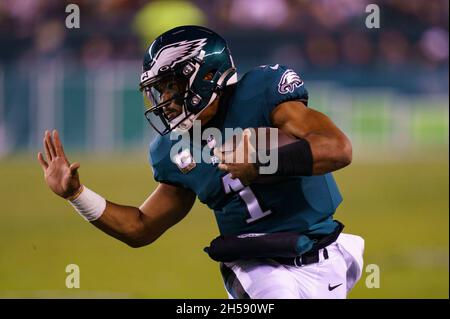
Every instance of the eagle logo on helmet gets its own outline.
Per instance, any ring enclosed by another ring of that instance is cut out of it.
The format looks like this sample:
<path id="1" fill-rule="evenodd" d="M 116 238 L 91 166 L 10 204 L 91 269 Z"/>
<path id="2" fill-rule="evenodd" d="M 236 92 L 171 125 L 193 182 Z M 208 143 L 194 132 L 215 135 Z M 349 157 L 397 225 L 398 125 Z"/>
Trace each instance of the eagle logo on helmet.
<path id="1" fill-rule="evenodd" d="M 299 87 L 303 85 L 303 80 L 298 76 L 296 72 L 291 69 L 287 69 L 283 74 L 278 85 L 278 92 L 281 94 L 293 93 L 295 88 Z"/>
<path id="2" fill-rule="evenodd" d="M 206 37 L 201 39 L 189 40 L 173 43 L 163 47 L 157 52 L 152 60 L 150 68 L 153 74 L 157 74 L 161 71 L 165 71 L 171 68 L 180 63 L 198 55 L 206 43 Z M 149 50 L 149 54 L 151 54 L 150 51 L 151 47 Z"/>

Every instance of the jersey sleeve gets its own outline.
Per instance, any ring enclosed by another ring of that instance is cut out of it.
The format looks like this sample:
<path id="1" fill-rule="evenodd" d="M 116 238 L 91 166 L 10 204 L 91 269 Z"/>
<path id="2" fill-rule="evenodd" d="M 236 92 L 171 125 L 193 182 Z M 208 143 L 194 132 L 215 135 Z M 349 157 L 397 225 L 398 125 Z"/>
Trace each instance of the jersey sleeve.
<path id="1" fill-rule="evenodd" d="M 308 101 L 308 92 L 306 89 L 303 81 L 296 71 L 286 66 L 282 66 L 277 64 L 277 65 L 265 67 L 267 72 L 266 79 L 267 86 L 265 92 L 266 107 L 265 113 L 268 120 L 270 123 L 270 115 L 275 108 L 280 104 L 287 101 L 298 100 L 307 105 Z"/>
<path id="2" fill-rule="evenodd" d="M 178 187 L 189 189 L 186 185 L 176 180 L 173 175 L 170 167 L 172 164 L 168 156 L 166 156 L 166 152 L 168 155 L 170 152 L 164 148 L 164 143 L 159 135 L 150 145 L 149 150 L 149 162 L 153 173 L 153 177 L 156 182 L 160 183 L 167 184 Z"/>
<path id="3" fill-rule="evenodd" d="M 164 174 L 165 173 L 161 172 L 162 168 L 158 164 L 160 160 L 160 159 L 157 152 L 157 147 L 155 146 L 156 142 L 154 142 L 150 144 L 149 151 L 149 162 L 153 173 L 153 177 L 156 182 L 163 182 L 164 178 L 163 176 Z"/>

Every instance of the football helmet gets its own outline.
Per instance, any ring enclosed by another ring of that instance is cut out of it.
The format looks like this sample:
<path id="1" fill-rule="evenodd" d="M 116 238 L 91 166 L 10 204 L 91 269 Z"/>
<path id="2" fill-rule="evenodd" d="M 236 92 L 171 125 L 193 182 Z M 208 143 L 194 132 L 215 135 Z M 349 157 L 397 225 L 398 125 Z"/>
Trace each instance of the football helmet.
<path id="1" fill-rule="evenodd" d="M 216 33 L 204 27 L 196 26 L 182 26 L 170 30 L 164 33 L 152 42 L 144 56 L 143 65 L 143 71 L 140 81 L 140 90 L 143 94 L 145 104 L 147 108 L 145 116 L 151 125 L 159 134 L 164 135 L 174 130 L 180 131 L 182 133 L 190 129 L 194 121 L 214 100 L 217 96 L 226 86 L 237 82 L 237 73 L 227 44 L 223 38 Z"/>

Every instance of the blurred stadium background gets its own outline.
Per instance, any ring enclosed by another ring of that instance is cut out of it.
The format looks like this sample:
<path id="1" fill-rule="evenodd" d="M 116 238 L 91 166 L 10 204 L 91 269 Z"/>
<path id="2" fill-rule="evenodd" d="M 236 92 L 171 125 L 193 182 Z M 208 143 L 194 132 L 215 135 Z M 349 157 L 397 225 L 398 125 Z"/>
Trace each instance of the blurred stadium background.
<path id="1" fill-rule="evenodd" d="M 24 0 L 2 0 L 0 6 L 0 298 L 64 298 L 69 297 L 122 298 L 225 298 L 218 267 L 202 250 L 218 233 L 213 214 L 198 202 L 190 215 L 152 245 L 141 249 L 131 249 L 86 224 L 71 208 L 46 188 L 36 157 L 45 129 L 58 128 L 70 159 L 81 161 L 81 181 L 112 201 L 138 206 L 155 187 L 148 162 L 147 147 L 154 134 L 144 119 L 141 97 L 137 89 L 145 46 L 158 34 L 176 25 L 195 24 L 209 26 L 227 39 L 240 74 L 262 64 L 277 63 L 289 65 L 299 71 L 310 93 L 310 106 L 326 113 L 350 136 L 354 144 L 354 160 L 351 166 L 335 174 L 345 200 L 335 215 L 346 224 L 346 232 L 358 234 L 366 239 L 365 263 L 379 265 L 381 273 L 381 288 L 370 289 L 365 286 L 366 272 L 350 298 L 449 298 L 449 233 L 448 168 L 449 2 L 445 0 L 426 1 L 306 0 L 143 1 L 107 0 L 90 1 Z M 67 289 L 65 267 L 71 263 L 79 264 L 81 271 L 81 289 Z M 366 7 L 370 2 L 380 6 L 381 25 L 379 29 L 365 28 Z M 68 3 L 79 4 L 81 16 L 80 29 L 67 29 L 65 8 Z"/>

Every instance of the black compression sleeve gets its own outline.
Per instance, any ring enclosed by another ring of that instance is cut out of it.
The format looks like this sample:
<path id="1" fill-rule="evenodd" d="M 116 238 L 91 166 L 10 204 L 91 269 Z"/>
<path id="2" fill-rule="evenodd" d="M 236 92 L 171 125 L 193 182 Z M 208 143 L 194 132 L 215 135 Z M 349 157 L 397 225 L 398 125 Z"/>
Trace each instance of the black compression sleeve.
<path id="1" fill-rule="evenodd" d="M 313 160 L 311 148 L 309 143 L 307 140 L 300 138 L 296 142 L 282 146 L 278 148 L 278 167 L 273 175 L 280 176 L 311 176 L 313 169 Z M 260 163 L 257 158 L 256 166 L 259 167 L 265 165 Z"/>

